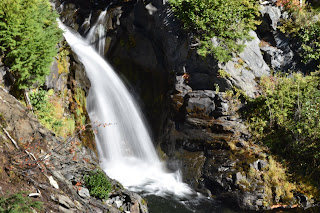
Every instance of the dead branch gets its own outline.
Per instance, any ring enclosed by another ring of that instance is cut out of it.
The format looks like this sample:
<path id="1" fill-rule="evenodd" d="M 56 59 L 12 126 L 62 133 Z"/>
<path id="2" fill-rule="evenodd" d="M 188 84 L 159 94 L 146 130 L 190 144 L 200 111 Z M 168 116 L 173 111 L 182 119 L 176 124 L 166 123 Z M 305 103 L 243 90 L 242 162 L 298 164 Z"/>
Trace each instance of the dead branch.
<path id="1" fill-rule="evenodd" d="M 6 135 L 11 141 L 13 143 L 17 150 L 19 150 L 19 148 L 16 142 L 15 141 L 5 129 L 6 128 L 2 128 L 2 129 Z"/>

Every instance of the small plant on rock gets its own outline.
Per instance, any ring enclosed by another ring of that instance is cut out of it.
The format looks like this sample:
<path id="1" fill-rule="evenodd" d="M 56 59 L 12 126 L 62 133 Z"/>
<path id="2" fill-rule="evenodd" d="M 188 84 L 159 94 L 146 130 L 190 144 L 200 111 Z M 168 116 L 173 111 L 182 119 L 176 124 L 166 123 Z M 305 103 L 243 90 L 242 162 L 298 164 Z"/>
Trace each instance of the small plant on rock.
<path id="1" fill-rule="evenodd" d="M 66 115 L 61 99 L 58 94 L 55 94 L 53 90 L 46 91 L 41 89 L 34 91 L 30 93 L 30 101 L 34 109 L 34 111 L 42 125 L 51 130 L 56 134 L 65 138 L 69 137 L 74 132 L 75 128 L 75 123 L 74 119 L 70 116 L 66 116 Z"/>
<path id="2" fill-rule="evenodd" d="M 87 174 L 84 178 L 85 183 L 86 187 L 88 187 L 91 197 L 92 196 L 99 199 L 106 199 L 109 197 L 109 193 L 110 193 L 112 189 L 112 185 L 111 184 L 107 178 L 104 172 L 100 170 L 95 170 L 97 171 L 92 171 Z"/>

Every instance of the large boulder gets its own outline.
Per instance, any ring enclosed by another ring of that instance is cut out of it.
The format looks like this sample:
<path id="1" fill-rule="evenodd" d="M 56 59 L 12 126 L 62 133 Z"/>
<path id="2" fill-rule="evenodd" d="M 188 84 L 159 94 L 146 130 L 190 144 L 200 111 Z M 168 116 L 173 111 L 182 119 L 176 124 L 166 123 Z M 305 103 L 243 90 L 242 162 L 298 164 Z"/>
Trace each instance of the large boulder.
<path id="1" fill-rule="evenodd" d="M 250 97 L 254 97 L 258 93 L 257 88 L 257 84 L 256 79 L 265 76 L 269 76 L 270 72 L 270 69 L 264 60 L 259 47 L 260 41 L 257 35 L 254 31 L 250 31 L 250 35 L 253 40 L 245 42 L 246 47 L 243 52 L 239 54 L 239 57 L 235 57 L 230 61 L 225 64 L 219 64 L 219 67 L 229 74 L 228 80 L 229 79 L 233 85 L 241 89 Z"/>

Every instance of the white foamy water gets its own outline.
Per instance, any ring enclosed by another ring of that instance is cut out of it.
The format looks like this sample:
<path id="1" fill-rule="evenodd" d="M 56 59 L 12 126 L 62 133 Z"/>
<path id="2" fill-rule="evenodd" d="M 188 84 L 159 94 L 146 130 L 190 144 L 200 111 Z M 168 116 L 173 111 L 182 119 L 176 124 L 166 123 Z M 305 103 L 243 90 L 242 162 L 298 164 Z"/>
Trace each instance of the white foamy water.
<path id="1" fill-rule="evenodd" d="M 98 52 L 101 56 L 104 56 L 105 41 L 105 37 L 106 33 L 104 25 L 103 25 L 106 20 L 106 18 L 107 10 L 101 12 L 97 20 L 95 25 L 90 29 L 87 36 L 86 35 L 86 40 L 90 42 L 91 43 L 95 43 L 97 44 Z M 90 14 L 90 18 L 91 20 L 91 16 Z"/>
<path id="2" fill-rule="evenodd" d="M 159 159 L 155 150 L 144 120 L 139 108 L 137 104 L 124 84 L 112 68 L 99 54 L 90 44 L 93 38 L 88 36 L 86 40 L 76 33 L 72 32 L 59 21 L 60 28 L 64 30 L 64 36 L 68 43 L 84 65 L 88 76 L 91 82 L 91 86 L 87 100 L 87 107 L 91 121 L 96 121 L 99 123 L 110 123 L 112 124 L 104 128 L 99 128 L 95 138 L 99 155 L 101 162 L 101 166 L 110 177 L 116 179 L 125 187 L 133 191 L 162 196 L 169 195 L 174 195 L 179 197 L 183 197 L 192 193 L 188 185 L 182 182 L 179 172 L 171 173 L 166 170 L 164 165 Z M 91 36 L 95 36 L 93 32 Z"/>

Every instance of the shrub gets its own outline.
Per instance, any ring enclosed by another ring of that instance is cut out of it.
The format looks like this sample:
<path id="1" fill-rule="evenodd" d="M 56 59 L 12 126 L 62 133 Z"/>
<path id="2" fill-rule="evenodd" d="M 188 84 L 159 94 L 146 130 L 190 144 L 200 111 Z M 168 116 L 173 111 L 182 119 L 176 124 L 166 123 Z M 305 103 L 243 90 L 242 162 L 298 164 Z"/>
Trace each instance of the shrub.
<path id="1" fill-rule="evenodd" d="M 112 189 L 112 185 L 111 184 L 107 178 L 103 171 L 99 170 L 95 170 L 97 171 L 92 171 L 88 173 L 89 174 L 84 177 L 85 184 L 87 188 L 88 187 L 91 197 L 92 196 L 99 199 L 106 199 L 109 197 L 109 193 L 110 193 Z"/>
<path id="2" fill-rule="evenodd" d="M 297 51 L 299 55 L 302 59 L 302 62 L 306 64 L 313 63 L 318 63 L 320 59 L 320 21 L 315 17 L 319 14 L 308 5 L 304 3 L 301 7 L 297 5 L 297 1 L 284 1 L 287 2 L 284 6 L 288 11 L 290 15 L 288 19 L 282 20 L 281 24 L 282 24 L 279 28 L 281 31 L 294 39 L 294 42 L 297 47 Z"/>
<path id="3" fill-rule="evenodd" d="M 276 5 L 279 6 L 283 7 L 287 10 L 292 11 L 297 10 L 303 5 L 300 5 L 300 0 L 277 0 Z"/>
<path id="4" fill-rule="evenodd" d="M 52 10 L 48 0 L 0 0 L 0 48 L 4 53 L 4 58 L 3 62 L 10 68 L 15 80 L 14 85 L 21 90 L 29 87 L 36 83 L 41 84 L 45 81 L 45 76 L 50 73 L 50 69 L 49 69 L 54 57 L 57 53 L 56 45 L 61 37 L 61 32 L 56 23 L 57 14 Z"/>
<path id="5" fill-rule="evenodd" d="M 290 77 L 281 77 L 279 76 L 261 79 L 261 88 L 263 95 L 251 101 L 249 105 L 250 109 L 248 113 L 250 127 L 257 140 L 262 141 L 274 151 L 293 163 L 296 171 L 301 170 L 301 173 L 309 175 L 314 178 L 320 175 L 320 108 L 320 90 L 319 86 L 320 81 L 319 72 L 315 72 L 308 76 L 303 76 L 300 74 L 294 74 Z"/>
<path id="6" fill-rule="evenodd" d="M 169 2 L 176 15 L 184 24 L 184 28 L 192 32 L 200 44 L 198 51 L 200 55 L 205 56 L 209 53 L 213 53 L 216 58 L 221 62 L 225 62 L 231 59 L 232 55 L 232 52 L 241 52 L 245 46 L 239 43 L 240 40 L 250 40 L 249 31 L 255 29 L 255 25 L 259 23 L 255 18 L 259 15 L 259 7 L 255 0 L 231 0 L 227 1 L 221 0 L 169 0 Z M 214 36 L 220 44 L 218 46 L 214 46 L 211 40 Z"/>
<path id="7" fill-rule="evenodd" d="M 41 210 L 43 205 L 43 203 L 38 201 L 34 201 L 30 198 L 26 196 L 26 192 L 17 192 L 19 193 L 8 195 L 10 196 L 4 196 L 0 197 L 0 212 L 7 213 L 17 213 L 34 212 L 33 209 Z"/>
<path id="8" fill-rule="evenodd" d="M 75 129 L 75 122 L 73 118 L 65 116 L 63 105 L 61 98 L 54 94 L 53 90 L 46 91 L 41 89 L 30 93 L 30 101 L 34 109 L 34 111 L 42 125 L 51 130 L 56 134 L 65 138 L 68 136 L 72 135 Z"/>

